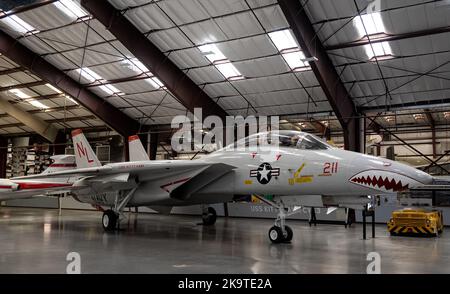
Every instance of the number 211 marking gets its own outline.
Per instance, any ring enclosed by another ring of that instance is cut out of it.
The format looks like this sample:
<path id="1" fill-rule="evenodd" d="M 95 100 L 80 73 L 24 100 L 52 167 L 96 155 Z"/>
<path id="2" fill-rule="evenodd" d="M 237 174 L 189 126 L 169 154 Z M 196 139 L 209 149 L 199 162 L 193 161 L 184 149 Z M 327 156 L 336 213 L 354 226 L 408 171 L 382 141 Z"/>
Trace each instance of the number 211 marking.
<path id="1" fill-rule="evenodd" d="M 328 174 L 337 173 L 338 171 L 338 162 L 334 162 L 330 163 L 331 162 L 326 162 L 324 165 L 323 172 L 324 174 Z"/>

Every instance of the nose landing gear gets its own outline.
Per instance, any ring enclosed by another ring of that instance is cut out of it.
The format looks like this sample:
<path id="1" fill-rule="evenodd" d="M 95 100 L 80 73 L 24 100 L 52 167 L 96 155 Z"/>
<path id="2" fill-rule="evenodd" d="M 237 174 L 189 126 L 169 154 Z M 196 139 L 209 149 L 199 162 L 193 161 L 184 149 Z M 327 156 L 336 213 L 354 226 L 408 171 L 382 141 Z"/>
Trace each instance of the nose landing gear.
<path id="1" fill-rule="evenodd" d="M 274 226 L 269 229 L 268 235 L 271 242 L 276 244 L 281 243 L 290 243 L 293 238 L 293 231 L 290 227 L 285 224 L 286 217 L 290 216 L 299 212 L 300 209 L 295 210 L 291 210 L 285 207 L 284 203 L 280 200 L 277 201 L 277 198 L 274 199 L 275 202 L 265 199 L 263 196 L 253 195 L 263 202 L 270 205 L 278 210 L 278 214 Z"/>

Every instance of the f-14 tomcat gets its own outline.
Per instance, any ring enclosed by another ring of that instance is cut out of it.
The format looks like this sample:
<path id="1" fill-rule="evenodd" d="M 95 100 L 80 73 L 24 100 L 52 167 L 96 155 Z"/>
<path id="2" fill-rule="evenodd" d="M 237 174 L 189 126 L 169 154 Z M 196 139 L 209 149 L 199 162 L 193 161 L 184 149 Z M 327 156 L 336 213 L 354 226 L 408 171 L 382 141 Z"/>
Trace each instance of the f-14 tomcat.
<path id="1" fill-rule="evenodd" d="M 166 160 L 150 161 L 137 136 L 130 137 L 130 162 L 116 163 L 101 165 L 81 131 L 76 129 L 72 134 L 76 156 L 77 170 L 57 172 L 47 175 L 47 177 L 77 177 L 71 191 L 78 201 L 111 208 L 103 213 L 102 223 L 105 230 L 115 230 L 125 207 L 147 206 L 161 212 L 168 211 L 174 206 L 222 203 L 238 199 L 243 196 L 253 195 L 279 210 L 275 224 L 269 231 L 269 239 L 275 243 L 291 241 L 293 234 L 292 230 L 285 224 L 285 217 L 295 213 L 298 206 L 363 208 L 370 201 L 366 195 L 393 193 L 417 186 L 426 185 L 432 182 L 431 176 L 414 168 L 389 160 L 334 148 L 311 134 L 294 131 L 275 131 L 255 134 L 197 160 Z M 215 211 L 210 207 L 204 206 L 203 224 L 214 224 L 216 217 Z M 267 200 L 263 195 L 273 195 L 273 200 Z"/>

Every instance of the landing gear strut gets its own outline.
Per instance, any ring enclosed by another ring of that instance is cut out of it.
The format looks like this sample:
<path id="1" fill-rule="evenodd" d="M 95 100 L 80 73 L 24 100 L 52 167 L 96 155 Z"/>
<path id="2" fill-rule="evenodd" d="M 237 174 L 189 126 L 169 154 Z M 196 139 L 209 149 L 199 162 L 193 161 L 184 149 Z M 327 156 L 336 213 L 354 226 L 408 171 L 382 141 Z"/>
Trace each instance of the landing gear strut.
<path id="1" fill-rule="evenodd" d="M 102 225 L 105 231 L 110 232 L 115 230 L 119 227 L 120 218 L 123 217 L 123 211 L 126 206 L 131 199 L 138 186 L 136 186 L 136 187 L 129 191 L 127 195 L 119 202 L 119 194 L 117 194 L 114 207 L 111 209 L 106 210 L 103 214 L 102 221 Z"/>
<path id="2" fill-rule="evenodd" d="M 217 217 L 217 214 L 214 208 L 212 207 L 203 207 L 202 219 L 203 225 L 207 226 L 214 225 L 216 221 Z"/>
<path id="3" fill-rule="evenodd" d="M 255 197 L 277 209 L 278 209 L 278 213 L 277 217 L 275 221 L 275 225 L 269 229 L 268 235 L 271 242 L 276 244 L 279 243 L 290 243 L 293 238 L 293 232 L 291 228 L 285 224 L 286 217 L 290 216 L 299 212 L 301 209 L 294 210 L 290 210 L 286 208 L 284 204 L 281 200 L 274 202 L 266 199 L 262 196 L 254 195 Z"/>

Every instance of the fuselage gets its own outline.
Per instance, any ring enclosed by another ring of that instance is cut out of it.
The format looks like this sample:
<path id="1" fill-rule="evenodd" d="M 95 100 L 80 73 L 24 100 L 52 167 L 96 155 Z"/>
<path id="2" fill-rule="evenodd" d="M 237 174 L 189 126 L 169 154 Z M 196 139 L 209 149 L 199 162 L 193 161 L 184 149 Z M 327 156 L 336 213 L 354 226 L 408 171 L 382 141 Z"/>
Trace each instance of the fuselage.
<path id="1" fill-rule="evenodd" d="M 197 176 L 201 172 L 207 173 L 197 168 L 182 168 L 184 161 L 159 161 L 164 164 L 174 164 L 174 168 L 162 174 L 145 171 L 151 166 L 157 165 L 158 161 L 146 161 L 109 164 L 111 170 L 119 170 L 123 173 L 137 174 L 137 178 L 133 178 L 127 184 L 99 184 L 73 192 L 80 201 L 111 206 L 118 194 L 120 198 L 139 183 L 129 206 L 152 205 L 185 205 L 201 203 L 217 203 L 231 200 L 237 195 L 250 195 L 255 194 L 281 196 L 321 195 L 338 196 L 352 196 L 375 195 L 399 192 L 415 186 L 429 184 L 433 181 L 431 176 L 412 167 L 390 160 L 334 148 L 324 143 L 316 142 L 317 138 L 308 134 L 295 132 L 297 139 L 291 143 L 275 146 L 270 145 L 265 148 L 246 148 L 246 146 L 236 146 L 224 148 L 195 161 L 206 165 L 220 163 L 235 167 L 219 177 L 215 178 L 197 190 L 187 200 L 173 199 L 172 191 Z M 308 145 L 300 144 L 300 140 L 309 140 Z"/>

